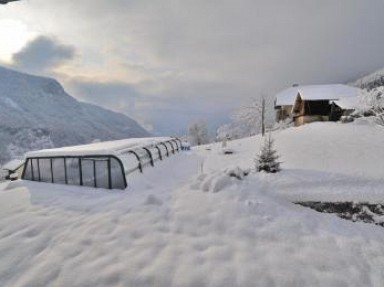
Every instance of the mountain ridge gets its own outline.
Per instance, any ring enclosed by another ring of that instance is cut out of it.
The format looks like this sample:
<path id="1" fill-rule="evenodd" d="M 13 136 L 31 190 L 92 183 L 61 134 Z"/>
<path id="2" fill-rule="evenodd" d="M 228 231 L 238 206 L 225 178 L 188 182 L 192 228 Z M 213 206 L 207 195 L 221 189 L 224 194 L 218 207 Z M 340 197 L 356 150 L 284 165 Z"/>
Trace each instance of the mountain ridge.
<path id="1" fill-rule="evenodd" d="M 6 68 L 0 66 L 0 164 L 14 157 L 21 157 L 27 151 L 37 149 L 89 143 L 96 140 L 110 140 L 134 137 L 145 137 L 151 135 L 134 120 L 123 114 L 114 112 L 92 104 L 81 102 L 70 96 L 56 79 L 31 75 Z"/>

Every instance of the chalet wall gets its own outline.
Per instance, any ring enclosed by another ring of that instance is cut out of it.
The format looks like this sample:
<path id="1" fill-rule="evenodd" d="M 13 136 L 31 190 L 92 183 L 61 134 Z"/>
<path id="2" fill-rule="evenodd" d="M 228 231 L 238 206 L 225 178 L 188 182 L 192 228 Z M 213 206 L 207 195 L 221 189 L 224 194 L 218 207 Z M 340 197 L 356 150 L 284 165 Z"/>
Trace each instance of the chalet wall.
<path id="1" fill-rule="evenodd" d="M 329 117 L 328 116 L 316 115 L 302 115 L 294 118 L 295 126 L 299 126 L 304 124 L 319 121 L 329 121 Z"/>
<path id="2" fill-rule="evenodd" d="M 284 106 L 280 106 L 276 111 L 276 120 L 277 122 L 282 121 L 290 117 L 291 116 L 292 106 L 293 105 L 288 105 Z"/>

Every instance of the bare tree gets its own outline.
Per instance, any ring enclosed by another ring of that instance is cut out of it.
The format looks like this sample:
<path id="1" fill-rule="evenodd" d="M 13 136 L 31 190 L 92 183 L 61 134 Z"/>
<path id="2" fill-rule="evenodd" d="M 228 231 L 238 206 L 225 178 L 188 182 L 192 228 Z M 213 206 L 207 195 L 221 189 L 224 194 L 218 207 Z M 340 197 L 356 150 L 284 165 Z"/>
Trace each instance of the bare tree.
<path id="1" fill-rule="evenodd" d="M 245 105 L 236 109 L 233 114 L 232 117 L 233 122 L 246 131 L 248 131 L 249 135 L 256 134 L 260 132 L 261 126 L 262 104 L 259 99 L 252 99 L 252 101 Z"/>
<path id="2" fill-rule="evenodd" d="M 200 120 L 196 122 L 194 122 L 189 126 L 188 133 L 189 142 L 193 145 L 200 145 L 209 143 L 209 137 L 208 130 L 206 124 L 204 120 Z"/>
<path id="3" fill-rule="evenodd" d="M 266 135 L 265 134 L 265 99 L 263 95 L 261 102 L 262 103 L 261 106 L 261 128 L 262 136 Z"/>

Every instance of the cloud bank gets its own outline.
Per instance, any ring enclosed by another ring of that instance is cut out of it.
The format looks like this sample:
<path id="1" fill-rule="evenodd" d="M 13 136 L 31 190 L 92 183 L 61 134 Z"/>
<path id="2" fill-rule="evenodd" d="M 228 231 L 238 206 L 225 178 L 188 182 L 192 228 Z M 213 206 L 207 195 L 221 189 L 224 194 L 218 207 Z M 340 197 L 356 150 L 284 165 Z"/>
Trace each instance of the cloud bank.
<path id="1" fill-rule="evenodd" d="M 15 63 L 24 68 L 50 70 L 54 69 L 74 96 L 124 112 L 154 126 L 160 133 L 177 132 L 184 129 L 188 122 L 200 118 L 206 118 L 212 128 L 225 120 L 230 110 L 251 98 L 265 94 L 271 97 L 280 90 L 295 83 L 304 84 L 339 83 L 347 82 L 384 66 L 382 54 L 384 47 L 384 38 L 380 36 L 384 25 L 384 2 L 380 0 L 365 1 L 355 0 L 324 1 L 310 0 L 279 1 L 275 0 L 214 0 L 210 1 L 196 0 L 177 1 L 173 0 L 129 0 L 93 0 L 53 2 L 34 0 L 11 8 L 6 15 L 1 9 L 0 17 L 14 17 L 26 22 L 33 31 L 44 31 L 43 35 L 54 35 L 61 43 L 43 41 L 43 50 L 47 51 L 47 59 L 31 44 L 14 56 Z M 77 61 L 73 59 L 75 50 Z"/>
<path id="2" fill-rule="evenodd" d="M 56 39 L 45 36 L 39 36 L 26 44 L 26 46 L 19 51 L 13 55 L 13 62 L 15 66 L 19 69 L 24 70 L 29 72 L 40 73 L 45 73 L 53 70 L 67 61 L 72 60 L 75 55 L 75 49 L 71 46 L 64 45 L 60 43 Z"/>

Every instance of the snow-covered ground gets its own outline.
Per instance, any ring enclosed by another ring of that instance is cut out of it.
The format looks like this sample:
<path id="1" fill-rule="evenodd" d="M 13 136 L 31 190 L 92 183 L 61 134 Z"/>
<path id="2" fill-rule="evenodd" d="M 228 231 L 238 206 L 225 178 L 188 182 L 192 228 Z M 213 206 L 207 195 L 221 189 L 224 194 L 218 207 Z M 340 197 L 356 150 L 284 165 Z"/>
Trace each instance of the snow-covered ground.
<path id="1" fill-rule="evenodd" d="M 375 225 L 349 222 L 330 214 L 323 214 L 291 203 L 300 200 L 346 200 L 384 202 L 384 150 L 382 146 L 384 131 L 382 127 L 360 124 L 316 123 L 295 128 L 274 132 L 273 136 L 283 164 L 281 173 L 268 175 L 252 172 L 242 180 L 227 176 L 226 170 L 237 167 L 244 169 L 253 168 L 253 161 L 263 141 L 260 136 L 229 142 L 227 147 L 234 150 L 234 154 L 223 155 L 220 144 L 200 148 L 171 157 L 154 168 L 149 168 L 129 180 L 129 188 L 124 191 L 111 191 L 28 182 L 0 183 L 0 282 L 0 286 L 226 286 L 384 286 L 384 228 Z"/>

